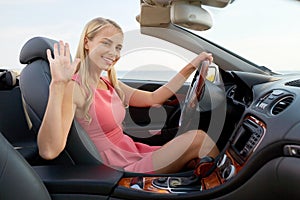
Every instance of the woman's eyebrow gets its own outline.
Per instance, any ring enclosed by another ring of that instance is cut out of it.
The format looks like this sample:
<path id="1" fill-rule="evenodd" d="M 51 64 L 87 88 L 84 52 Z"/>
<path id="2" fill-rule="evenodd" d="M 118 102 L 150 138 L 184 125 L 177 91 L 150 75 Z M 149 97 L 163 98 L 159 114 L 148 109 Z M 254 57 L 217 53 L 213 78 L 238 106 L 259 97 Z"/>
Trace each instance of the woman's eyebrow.
<path id="1" fill-rule="evenodd" d="M 113 41 L 108 38 L 103 38 L 103 40 L 105 40 L 111 43 L 113 43 Z"/>
<path id="2" fill-rule="evenodd" d="M 114 42 L 110 39 L 108 38 L 104 38 L 103 39 L 108 41 L 108 42 L 112 43 Z M 123 46 L 122 44 L 118 44 L 116 45 Z"/>

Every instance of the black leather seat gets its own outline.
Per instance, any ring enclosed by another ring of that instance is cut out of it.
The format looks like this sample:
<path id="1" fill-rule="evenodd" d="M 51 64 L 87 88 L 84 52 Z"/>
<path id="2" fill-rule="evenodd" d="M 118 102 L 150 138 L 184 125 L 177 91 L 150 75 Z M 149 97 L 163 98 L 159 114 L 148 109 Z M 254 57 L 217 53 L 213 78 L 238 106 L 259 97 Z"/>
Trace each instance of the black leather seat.
<path id="1" fill-rule="evenodd" d="M 20 154 L 12 147 L 0 132 L 0 200 L 17 200 L 24 199 L 37 200 L 51 200 L 50 196 L 44 184 L 40 178 L 36 173 Z"/>
<path id="2" fill-rule="evenodd" d="M 35 133 L 38 133 L 44 114 L 48 100 L 49 90 L 49 86 L 51 79 L 51 75 L 48 61 L 46 53 L 46 50 L 50 48 L 53 53 L 53 45 L 58 41 L 43 37 L 34 37 L 25 43 L 20 53 L 20 62 L 27 65 L 22 71 L 20 77 L 20 88 L 25 104 L 25 108 L 32 123 L 32 127 Z M 96 165 L 101 164 L 101 158 L 96 148 L 93 143 L 75 119 L 73 122 L 68 138 L 66 148 L 60 156 L 64 154 L 64 158 L 69 158 L 72 164 L 94 164 Z"/>

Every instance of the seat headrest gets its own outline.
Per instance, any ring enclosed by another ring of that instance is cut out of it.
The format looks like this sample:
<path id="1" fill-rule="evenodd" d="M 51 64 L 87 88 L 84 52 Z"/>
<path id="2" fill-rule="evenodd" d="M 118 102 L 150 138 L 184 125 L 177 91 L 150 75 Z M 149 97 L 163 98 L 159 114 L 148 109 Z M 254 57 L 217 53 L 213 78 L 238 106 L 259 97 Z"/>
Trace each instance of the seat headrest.
<path id="1" fill-rule="evenodd" d="M 53 55 L 53 47 L 54 43 L 58 43 L 58 42 L 52 39 L 47 38 L 43 37 L 34 37 L 26 42 L 22 48 L 19 57 L 19 59 L 22 64 L 28 64 L 36 60 L 41 59 L 48 61 L 46 51 L 48 49 L 50 49 Z"/>

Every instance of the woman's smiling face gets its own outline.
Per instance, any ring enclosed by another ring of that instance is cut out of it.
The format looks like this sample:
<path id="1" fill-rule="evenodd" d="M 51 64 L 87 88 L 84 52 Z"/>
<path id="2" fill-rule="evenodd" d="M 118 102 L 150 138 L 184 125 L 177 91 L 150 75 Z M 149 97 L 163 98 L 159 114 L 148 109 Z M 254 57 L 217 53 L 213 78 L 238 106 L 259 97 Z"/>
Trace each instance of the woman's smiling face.
<path id="1" fill-rule="evenodd" d="M 111 25 L 103 27 L 101 30 L 100 29 L 94 38 L 92 40 L 86 39 L 85 48 L 89 53 L 90 64 L 94 66 L 97 66 L 100 70 L 104 70 L 106 71 L 119 59 L 121 50 L 122 49 L 123 39 L 123 34 L 118 29 Z"/>

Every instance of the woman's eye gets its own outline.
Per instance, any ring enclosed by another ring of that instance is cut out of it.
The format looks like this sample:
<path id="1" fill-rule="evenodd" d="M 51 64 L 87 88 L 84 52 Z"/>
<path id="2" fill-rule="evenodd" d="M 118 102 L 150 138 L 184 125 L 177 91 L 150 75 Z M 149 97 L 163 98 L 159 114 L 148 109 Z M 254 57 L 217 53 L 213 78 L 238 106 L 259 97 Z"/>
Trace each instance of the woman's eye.
<path id="1" fill-rule="evenodd" d="M 101 43 L 107 46 L 111 45 L 110 44 L 109 42 L 104 41 Z"/>

